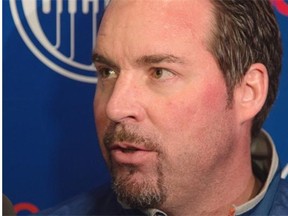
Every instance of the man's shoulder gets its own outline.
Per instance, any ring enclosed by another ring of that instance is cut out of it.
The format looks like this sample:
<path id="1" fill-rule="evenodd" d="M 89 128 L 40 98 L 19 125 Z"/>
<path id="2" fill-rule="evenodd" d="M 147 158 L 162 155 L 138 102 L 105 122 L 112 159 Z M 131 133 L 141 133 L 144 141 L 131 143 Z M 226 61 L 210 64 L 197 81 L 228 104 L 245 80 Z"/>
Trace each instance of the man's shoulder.
<path id="1" fill-rule="evenodd" d="M 257 205 L 247 212 L 246 212 L 242 214 L 243 216 L 254 215 L 288 215 L 288 184 L 287 180 L 281 179 L 280 176 L 280 170 L 278 170 L 272 181 L 269 186 L 267 191 L 262 199 Z"/>
<path id="2" fill-rule="evenodd" d="M 280 179 L 278 186 L 278 188 L 274 198 L 274 200 L 270 213 L 272 215 L 288 215 L 288 180 Z"/>
<path id="3" fill-rule="evenodd" d="M 112 189 L 109 183 L 100 187 L 98 187 L 86 193 L 77 196 L 57 206 L 43 211 L 38 214 L 41 215 L 144 215 L 140 211 L 136 210 L 129 209 L 125 209 L 117 202 L 117 198 Z"/>

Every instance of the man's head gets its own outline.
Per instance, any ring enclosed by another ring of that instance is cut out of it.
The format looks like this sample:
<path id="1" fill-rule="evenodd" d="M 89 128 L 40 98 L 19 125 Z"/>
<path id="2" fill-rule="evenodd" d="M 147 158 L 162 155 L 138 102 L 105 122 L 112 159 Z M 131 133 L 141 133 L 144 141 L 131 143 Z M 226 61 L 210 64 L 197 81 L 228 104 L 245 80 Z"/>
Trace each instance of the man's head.
<path id="1" fill-rule="evenodd" d="M 253 118 L 265 104 L 268 88 L 269 65 L 255 57 L 248 64 L 241 45 L 238 45 L 237 36 L 229 35 L 237 25 L 231 23 L 229 19 L 220 13 L 219 9 L 226 13 L 225 3 L 206 0 L 115 0 L 110 3 L 102 21 L 98 35 L 94 57 L 99 79 L 94 104 L 96 124 L 102 152 L 114 178 L 114 187 L 121 201 L 133 207 L 146 208 L 178 209 L 185 202 L 192 200 L 196 208 L 206 196 L 212 198 L 225 190 L 236 169 L 244 174 L 236 180 L 246 185 L 251 165 L 249 153 L 250 132 Z M 255 38 L 251 38 L 257 45 L 257 52 L 252 47 L 248 52 L 255 52 L 259 55 L 266 51 L 266 45 L 258 45 L 259 37 Z M 236 186 L 236 190 L 229 190 L 229 197 L 236 200 L 240 189 Z M 213 202 L 226 202 L 224 195 Z M 245 35 L 238 41 L 246 47 Z M 226 28 L 221 25 L 222 19 L 229 24 Z M 234 42 L 240 50 L 234 54 Z M 233 11 L 230 16 L 236 16 Z M 226 31 L 224 36 L 222 28 Z"/>

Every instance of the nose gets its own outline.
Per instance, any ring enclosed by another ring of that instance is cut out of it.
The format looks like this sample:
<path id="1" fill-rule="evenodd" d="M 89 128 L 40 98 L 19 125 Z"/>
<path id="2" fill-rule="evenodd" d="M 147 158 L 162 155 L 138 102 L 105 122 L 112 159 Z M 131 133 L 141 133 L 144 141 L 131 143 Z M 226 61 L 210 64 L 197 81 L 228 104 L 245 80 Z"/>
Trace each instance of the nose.
<path id="1" fill-rule="evenodd" d="M 106 107 L 106 111 L 107 117 L 111 120 L 115 122 L 128 122 L 126 121 L 135 122 L 139 122 L 143 120 L 145 116 L 145 111 L 143 101 L 143 96 L 144 91 L 139 81 L 137 81 L 133 75 L 127 75 L 122 72 L 117 79 L 114 86 L 113 91 L 109 99 Z"/>

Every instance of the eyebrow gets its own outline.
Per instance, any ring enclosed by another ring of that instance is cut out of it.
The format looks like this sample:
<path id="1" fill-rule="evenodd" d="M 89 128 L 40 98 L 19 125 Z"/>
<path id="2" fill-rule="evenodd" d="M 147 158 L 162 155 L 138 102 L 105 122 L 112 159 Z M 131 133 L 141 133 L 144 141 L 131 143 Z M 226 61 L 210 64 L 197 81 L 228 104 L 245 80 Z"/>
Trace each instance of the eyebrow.
<path id="1" fill-rule="evenodd" d="M 119 66 L 111 60 L 97 53 L 94 53 L 92 56 L 92 61 L 95 63 L 101 63 L 114 68 L 119 68 Z"/>
<path id="2" fill-rule="evenodd" d="M 136 59 L 136 63 L 139 65 L 143 65 L 158 64 L 163 62 L 170 63 L 178 63 L 182 64 L 184 63 L 182 59 L 176 56 L 169 54 L 157 54 L 155 55 L 146 55 L 139 57 L 141 58 Z M 119 66 L 111 60 L 97 53 L 94 53 L 92 57 L 93 62 L 96 63 L 101 63 L 111 67 L 118 68 L 119 70 Z"/>
<path id="3" fill-rule="evenodd" d="M 140 65 L 143 65 L 156 64 L 164 62 L 169 63 L 179 63 L 183 64 L 183 60 L 178 57 L 174 56 L 175 55 L 165 54 L 159 54 L 155 55 L 145 55 L 136 60 L 136 63 Z"/>

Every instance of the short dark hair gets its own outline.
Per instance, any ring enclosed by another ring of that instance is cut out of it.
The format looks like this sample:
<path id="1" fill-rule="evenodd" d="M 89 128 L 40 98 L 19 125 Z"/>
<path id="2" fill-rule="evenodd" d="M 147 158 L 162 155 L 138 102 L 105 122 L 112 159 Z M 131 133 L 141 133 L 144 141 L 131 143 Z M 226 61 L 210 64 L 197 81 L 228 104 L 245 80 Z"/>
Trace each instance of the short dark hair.
<path id="1" fill-rule="evenodd" d="M 212 27 L 212 37 L 208 49 L 213 55 L 223 73 L 227 87 L 228 95 L 228 101 L 232 101 L 233 95 L 233 91 L 236 85 L 240 83 L 246 72 L 253 63 L 261 63 L 265 65 L 267 69 L 269 78 L 268 94 L 265 103 L 260 111 L 254 118 L 251 133 L 252 137 L 256 136 L 259 132 L 268 114 L 277 94 L 282 57 L 282 48 L 279 28 L 271 4 L 269 0 L 211 0 L 213 7 L 213 11 L 215 18 L 216 25 Z"/>

